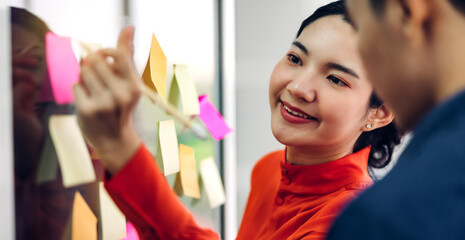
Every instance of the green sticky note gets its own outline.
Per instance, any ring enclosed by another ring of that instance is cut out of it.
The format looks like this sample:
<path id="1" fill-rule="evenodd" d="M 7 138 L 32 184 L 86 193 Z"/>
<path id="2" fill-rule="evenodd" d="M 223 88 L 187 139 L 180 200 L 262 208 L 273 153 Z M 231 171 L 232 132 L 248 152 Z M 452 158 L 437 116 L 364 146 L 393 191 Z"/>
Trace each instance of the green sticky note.
<path id="1" fill-rule="evenodd" d="M 58 160 L 54 146 L 50 135 L 48 133 L 45 138 L 45 140 L 40 159 L 40 162 L 37 176 L 36 181 L 37 184 L 39 184 L 55 180 L 57 175 L 58 164 Z"/>
<path id="2" fill-rule="evenodd" d="M 181 112 L 186 115 L 199 115 L 200 110 L 197 93 L 194 82 L 190 73 L 187 65 L 180 65 L 176 64 L 178 65 L 174 65 L 174 71 L 173 80 L 171 84 L 168 100 L 171 104 L 176 105 L 181 104 Z"/>

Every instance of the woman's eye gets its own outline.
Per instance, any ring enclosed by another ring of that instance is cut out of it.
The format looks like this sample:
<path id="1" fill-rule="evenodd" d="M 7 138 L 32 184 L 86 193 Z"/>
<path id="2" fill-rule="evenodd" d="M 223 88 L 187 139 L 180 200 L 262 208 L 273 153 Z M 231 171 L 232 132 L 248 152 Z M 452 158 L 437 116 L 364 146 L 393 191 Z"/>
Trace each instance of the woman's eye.
<path id="1" fill-rule="evenodd" d="M 303 65 L 302 64 L 301 59 L 296 56 L 292 54 L 288 54 L 288 59 L 291 63 L 299 65 Z"/>
<path id="2" fill-rule="evenodd" d="M 347 84 L 343 81 L 337 77 L 336 77 L 332 75 L 330 76 L 328 76 L 328 80 L 332 83 L 339 86 L 343 86 L 348 87 L 348 84 Z"/>

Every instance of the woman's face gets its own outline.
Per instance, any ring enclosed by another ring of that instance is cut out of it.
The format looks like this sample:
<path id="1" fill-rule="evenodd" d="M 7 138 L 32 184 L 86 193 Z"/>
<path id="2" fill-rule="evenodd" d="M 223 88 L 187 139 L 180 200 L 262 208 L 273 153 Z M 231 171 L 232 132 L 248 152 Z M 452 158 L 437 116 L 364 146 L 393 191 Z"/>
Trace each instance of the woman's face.
<path id="1" fill-rule="evenodd" d="M 372 87 L 367 79 L 357 48 L 355 33 L 350 25 L 342 20 L 342 16 L 336 15 L 321 18 L 307 26 L 292 45 L 286 55 L 278 62 L 273 71 L 270 79 L 269 96 L 271 111 L 271 122 L 273 134 L 279 142 L 287 146 L 329 148 L 344 148 L 351 149 L 367 123 L 367 111 L 369 98 L 372 92 Z"/>

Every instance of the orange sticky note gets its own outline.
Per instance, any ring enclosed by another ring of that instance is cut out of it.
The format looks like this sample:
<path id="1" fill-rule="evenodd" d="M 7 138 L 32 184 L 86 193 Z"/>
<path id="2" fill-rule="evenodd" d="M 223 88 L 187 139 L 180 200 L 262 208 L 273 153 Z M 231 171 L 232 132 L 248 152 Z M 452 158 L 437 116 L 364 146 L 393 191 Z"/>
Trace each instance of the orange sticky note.
<path id="1" fill-rule="evenodd" d="M 200 190 L 199 186 L 198 177 L 194 152 L 193 148 L 180 144 L 179 146 L 180 168 L 180 177 L 184 195 L 189 196 L 195 198 L 200 198 Z"/>
<path id="2" fill-rule="evenodd" d="M 74 199 L 72 215 L 72 240 L 97 240 L 97 218 L 89 207 L 84 199 L 80 193 L 76 191 Z"/>
<path id="3" fill-rule="evenodd" d="M 145 84 L 157 92 L 158 92 L 162 99 L 166 101 L 166 72 L 167 60 L 165 55 L 154 34 L 153 33 L 150 51 L 148 60 L 144 71 L 142 77 Z"/>

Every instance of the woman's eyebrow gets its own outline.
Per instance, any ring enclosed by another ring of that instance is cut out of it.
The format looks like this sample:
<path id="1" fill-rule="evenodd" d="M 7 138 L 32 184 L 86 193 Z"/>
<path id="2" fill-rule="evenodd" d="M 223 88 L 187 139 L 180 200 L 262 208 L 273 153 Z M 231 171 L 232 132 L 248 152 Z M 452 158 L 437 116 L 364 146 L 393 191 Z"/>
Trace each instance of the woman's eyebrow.
<path id="1" fill-rule="evenodd" d="M 298 41 L 295 41 L 291 44 L 297 47 L 302 51 L 308 56 L 309 55 L 309 51 L 308 50 L 302 43 Z"/>
<path id="2" fill-rule="evenodd" d="M 332 63 L 328 63 L 327 66 L 330 69 L 335 69 L 346 73 L 353 76 L 358 79 L 359 79 L 359 77 L 357 73 L 352 69 L 344 66 L 343 65 L 331 62 Z"/>

